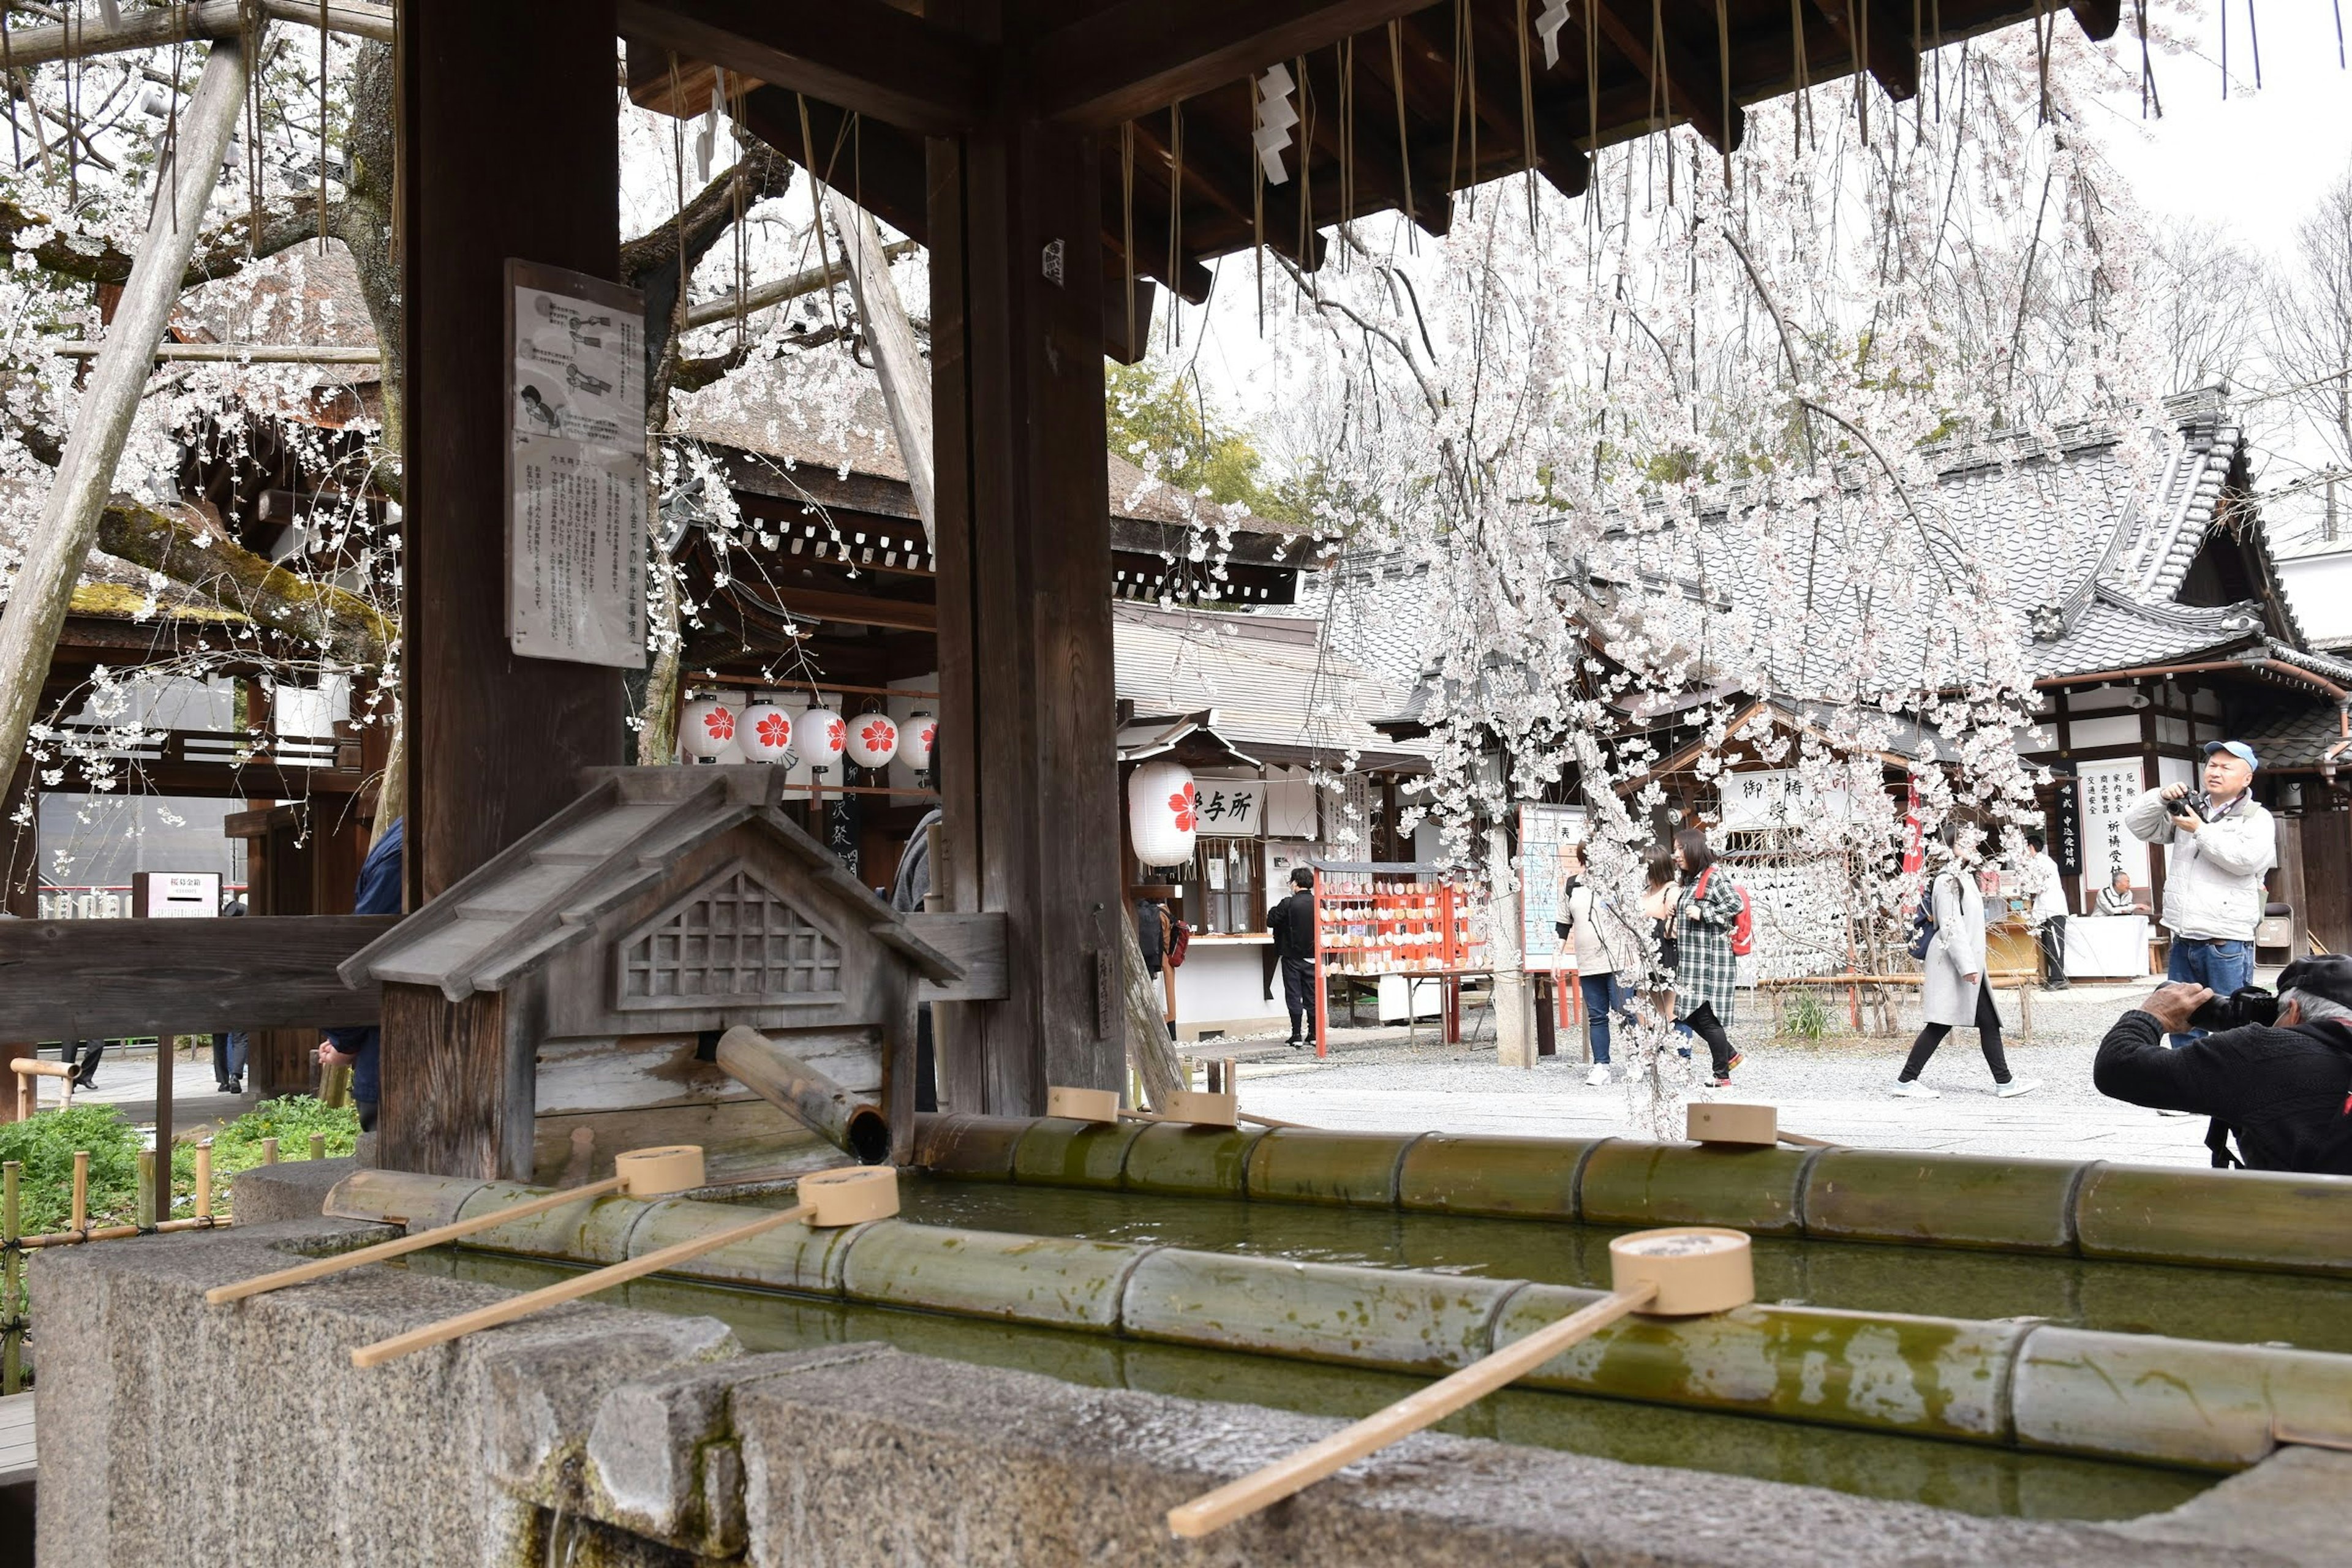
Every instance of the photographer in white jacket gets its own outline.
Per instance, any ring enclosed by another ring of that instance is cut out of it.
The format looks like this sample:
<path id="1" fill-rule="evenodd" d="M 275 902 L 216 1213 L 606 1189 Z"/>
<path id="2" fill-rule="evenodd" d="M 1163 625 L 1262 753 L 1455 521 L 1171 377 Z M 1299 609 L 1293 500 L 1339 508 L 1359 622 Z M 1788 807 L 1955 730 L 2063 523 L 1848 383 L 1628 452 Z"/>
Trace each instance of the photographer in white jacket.
<path id="1" fill-rule="evenodd" d="M 2200 984 L 2224 998 L 2252 983 L 2255 930 L 2264 910 L 2264 875 L 2276 861 L 2275 830 L 2272 816 L 2250 795 L 2258 760 L 2250 746 L 2233 740 L 2206 746 L 2201 796 L 2179 783 L 2142 794 L 2125 813 L 2125 826 L 2137 838 L 2169 847 L 2161 922 L 2170 933 L 2168 978 Z"/>

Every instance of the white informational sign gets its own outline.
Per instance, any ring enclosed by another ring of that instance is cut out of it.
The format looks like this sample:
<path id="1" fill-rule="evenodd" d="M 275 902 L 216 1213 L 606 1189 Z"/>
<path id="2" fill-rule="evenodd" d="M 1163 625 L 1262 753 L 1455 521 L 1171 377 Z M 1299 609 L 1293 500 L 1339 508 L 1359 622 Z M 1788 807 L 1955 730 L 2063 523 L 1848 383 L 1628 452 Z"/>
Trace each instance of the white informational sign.
<path id="1" fill-rule="evenodd" d="M 1842 789 L 1824 793 L 1806 784 L 1795 769 L 1727 773 L 1720 781 L 1720 827 L 1725 830 L 1752 830 L 1804 826 L 1819 822 L 1842 820 L 1851 813 L 1850 796 Z"/>
<path id="2" fill-rule="evenodd" d="M 1559 851 L 1563 845 L 1581 842 L 1585 836 L 1586 813 L 1582 807 L 1522 802 L 1519 808 L 1519 868 L 1523 965 L 1528 971 L 1550 971 L 1558 962 L 1561 946 L 1553 923 L 1565 918 L 1559 900 L 1560 875 Z"/>
<path id="3" fill-rule="evenodd" d="M 2083 842 L 2083 888 L 2086 900 L 2109 885 L 2116 869 L 2128 873 L 2133 888 L 2145 890 L 2150 884 L 2148 845 L 2134 837 L 2123 826 L 2124 813 L 2147 786 L 2143 782 L 2142 761 L 2134 758 L 2080 763 L 2078 772 Z"/>
<path id="4" fill-rule="evenodd" d="M 1213 778 L 1197 778 L 1197 837 L 1253 837 L 1262 836 L 1267 804 L 1267 786 L 1263 781 Z"/>
<path id="5" fill-rule="evenodd" d="M 646 434 L 642 299 L 636 292 L 584 275 L 509 259 L 511 332 L 508 624 L 510 647 L 518 655 L 629 668 L 645 665 Z"/>
<path id="6" fill-rule="evenodd" d="M 147 918 L 211 918 L 220 914 L 222 877 L 220 873 L 141 873 L 134 876 L 133 915 Z"/>

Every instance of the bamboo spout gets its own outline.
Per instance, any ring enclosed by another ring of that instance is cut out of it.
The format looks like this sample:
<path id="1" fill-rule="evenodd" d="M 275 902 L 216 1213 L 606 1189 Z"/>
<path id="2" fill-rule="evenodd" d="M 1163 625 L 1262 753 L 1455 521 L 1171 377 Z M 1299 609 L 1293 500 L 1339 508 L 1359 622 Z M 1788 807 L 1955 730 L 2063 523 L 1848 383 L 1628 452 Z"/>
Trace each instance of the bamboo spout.
<path id="1" fill-rule="evenodd" d="M 888 1159 L 890 1144 L 887 1124 L 879 1108 L 787 1052 L 782 1045 L 749 1026 L 739 1026 L 725 1032 L 715 1049 L 718 1065 L 742 1084 L 863 1163 L 877 1164 Z"/>

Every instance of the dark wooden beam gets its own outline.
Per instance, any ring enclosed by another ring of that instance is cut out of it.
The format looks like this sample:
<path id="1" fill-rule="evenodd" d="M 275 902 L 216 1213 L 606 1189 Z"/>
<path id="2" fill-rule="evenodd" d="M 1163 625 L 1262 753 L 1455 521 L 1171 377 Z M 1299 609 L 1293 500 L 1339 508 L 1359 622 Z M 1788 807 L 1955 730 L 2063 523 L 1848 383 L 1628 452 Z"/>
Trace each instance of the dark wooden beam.
<path id="1" fill-rule="evenodd" d="M 1233 146 L 1205 119 L 1187 116 L 1182 178 L 1187 189 L 1197 193 L 1228 215 L 1244 237 L 1232 249 L 1247 249 L 1253 226 L 1251 152 Z M 1265 245 L 1308 272 L 1319 270 L 1328 247 L 1319 227 L 1334 220 L 1329 210 L 1318 210 L 1314 216 L 1318 227 L 1308 230 L 1305 246 L 1300 246 L 1302 182 L 1296 174 L 1287 184 L 1265 184 L 1261 195 Z M 1135 135 L 1139 170 L 1146 166 L 1147 158 L 1163 192 L 1174 161 L 1158 123 L 1138 123 Z"/>
<path id="2" fill-rule="evenodd" d="M 762 589 L 759 596 L 799 617 L 839 624 L 879 626 L 887 628 L 929 632 L 937 629 L 936 605 L 925 601 L 904 600 L 796 586 L 782 585 Z"/>
<path id="3" fill-rule="evenodd" d="M 1467 167 L 1468 140 L 1465 134 L 1462 150 L 1464 184 L 1489 177 L 1497 147 L 1511 148 L 1516 167 L 1528 165 L 1515 55 L 1490 48 L 1479 52 L 1475 110 L 1481 126 L 1479 171 Z M 1537 170 L 1563 195 L 1573 199 L 1589 187 L 1590 163 L 1573 132 L 1554 113 L 1538 104 L 1533 112 Z M 1451 47 L 1439 47 L 1421 17 L 1403 23 L 1402 54 L 1409 75 L 1429 73 L 1433 68 L 1444 73 L 1448 105 L 1443 157 L 1449 165 L 1454 155 L 1450 102 L 1453 68 Z M 1364 108 L 1357 107 L 1360 125 Z"/>
<path id="4" fill-rule="evenodd" d="M 1036 111 L 1082 129 L 1101 131 L 1220 87 L 1423 8 L 1433 0 L 1192 0 L 1177 6 L 1161 0 L 1124 0 L 1045 36 L 1028 49 Z"/>
<path id="5" fill-rule="evenodd" d="M 745 130 L 796 163 L 814 163 L 816 174 L 837 185 L 878 219 L 919 243 L 929 244 L 925 194 L 925 151 L 922 138 L 898 127 L 868 120 L 853 124 L 846 111 L 814 98 L 806 101 L 809 134 L 804 141 L 800 118 L 801 100 L 782 87 L 759 87 L 745 95 L 742 119 Z"/>
<path id="6" fill-rule="evenodd" d="M 2121 18 L 2121 0 L 2068 0 L 2070 10 L 2086 37 L 2095 42 L 2103 42 L 2114 36 L 2119 26 Z"/>
<path id="7" fill-rule="evenodd" d="M 1744 141 L 1744 112 L 1735 100 L 1726 119 L 1724 84 L 1717 52 L 1710 49 L 1703 58 L 1669 27 L 1664 29 L 1664 51 L 1653 47 L 1653 12 L 1631 0 L 1593 0 L 1601 32 L 1645 81 L 1654 76 L 1663 83 L 1668 113 L 1686 120 L 1712 144 L 1727 154 Z"/>
<path id="8" fill-rule="evenodd" d="M 1898 5 L 1895 0 L 1812 0 L 1816 7 L 1846 48 L 1849 58 L 1864 64 L 1891 99 L 1906 102 L 1916 96 L 1918 82 L 1918 49 L 1914 47 L 1913 18 L 1908 5 Z M 1922 33 L 1917 46 L 1927 47 L 1932 41 Z M 1857 40 L 1856 34 L 1866 30 L 1866 40 Z M 1919 24 L 1924 31 L 1928 24 L 1923 15 Z"/>
<path id="9" fill-rule="evenodd" d="M 616 0 L 620 32 L 656 49 L 673 51 L 684 61 L 709 62 L 770 86 L 801 93 L 886 123 L 927 135 L 950 133 L 973 124 L 984 111 L 995 72 L 995 48 L 956 38 L 921 18 L 877 0 L 813 0 L 782 5 L 770 0 Z"/>
<path id="10" fill-rule="evenodd" d="M 396 925 L 398 918 L 342 915 L 202 920 L 0 921 L 0 1039 L 22 1041 L 369 1025 L 379 1016 L 379 987 L 348 988 L 336 973 L 337 966 Z"/>

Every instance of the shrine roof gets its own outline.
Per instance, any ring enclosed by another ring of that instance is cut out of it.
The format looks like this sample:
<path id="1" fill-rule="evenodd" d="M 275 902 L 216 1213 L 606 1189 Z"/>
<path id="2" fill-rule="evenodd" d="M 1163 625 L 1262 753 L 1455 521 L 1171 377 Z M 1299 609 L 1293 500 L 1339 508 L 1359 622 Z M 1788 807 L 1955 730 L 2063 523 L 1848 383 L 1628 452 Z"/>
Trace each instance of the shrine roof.
<path id="1" fill-rule="evenodd" d="M 962 977 L 961 966 L 915 936 L 903 916 L 844 869 L 830 852 L 780 810 L 782 771 L 751 765 L 592 769 L 580 799 L 438 896 L 340 967 L 347 984 L 365 979 L 436 987 L 454 1002 L 478 992 L 496 992 L 594 931 L 597 920 L 662 880 L 681 856 L 733 828 L 749 823 L 771 835 L 807 868 L 814 886 L 856 921 L 858 929 L 901 953 L 928 979 L 943 983 Z"/>

